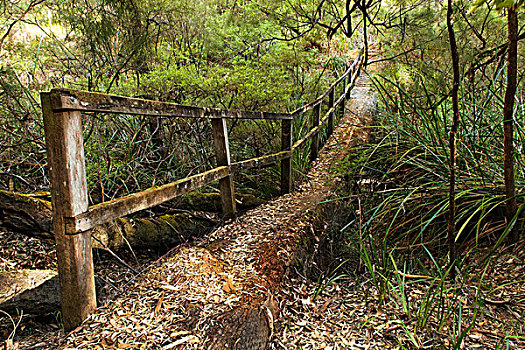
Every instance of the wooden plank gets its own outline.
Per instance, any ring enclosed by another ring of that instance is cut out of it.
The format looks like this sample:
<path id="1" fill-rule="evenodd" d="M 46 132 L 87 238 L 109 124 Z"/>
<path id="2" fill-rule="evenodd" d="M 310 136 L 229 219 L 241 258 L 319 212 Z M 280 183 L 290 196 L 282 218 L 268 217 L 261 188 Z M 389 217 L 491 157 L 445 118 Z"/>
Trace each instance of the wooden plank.
<path id="1" fill-rule="evenodd" d="M 67 233 L 74 234 L 92 228 L 96 226 L 126 215 L 155 206 L 183 194 L 188 193 L 208 184 L 228 176 L 229 170 L 227 166 L 223 166 L 158 187 L 153 187 L 144 191 L 132 194 L 89 207 L 89 211 L 83 213 L 74 217 L 67 218 Z"/>
<path id="2" fill-rule="evenodd" d="M 319 128 L 321 108 L 321 104 L 317 104 L 314 108 L 312 115 L 312 127 L 318 131 L 312 134 L 312 141 L 311 141 L 309 157 L 310 161 L 314 161 L 317 158 L 319 149 L 319 131 L 318 133 Z"/>
<path id="3" fill-rule="evenodd" d="M 52 98 L 59 107 L 55 107 L 54 112 L 65 111 L 75 111 L 92 112 L 115 113 L 135 115 L 161 116 L 168 117 L 209 118 L 250 119 L 285 120 L 292 119 L 290 113 L 280 113 L 234 110 L 218 109 L 212 108 L 189 106 L 172 103 L 149 100 L 92 92 L 78 90 L 60 89 L 52 89 L 51 94 Z"/>
<path id="4" fill-rule="evenodd" d="M 50 177 L 53 208 L 53 228 L 55 237 L 62 309 L 62 320 L 66 331 L 74 329 L 96 308 L 96 301 L 90 231 L 88 230 L 74 236 L 66 236 L 65 223 L 64 217 L 73 217 L 88 210 L 88 197 L 85 167 L 81 116 L 80 112 L 73 112 L 53 113 L 53 107 L 49 93 L 41 93 L 41 99 L 43 112 L 46 146 Z"/>
<path id="5" fill-rule="evenodd" d="M 312 137 L 318 133 L 320 129 L 320 125 L 318 125 L 310 130 L 302 139 L 298 140 L 293 144 L 292 149 L 293 152 L 301 147 L 306 144 L 306 142 L 312 138 Z"/>
<path id="6" fill-rule="evenodd" d="M 276 164 L 277 162 L 290 157 L 291 155 L 291 151 L 283 151 L 278 153 L 267 155 L 238 162 L 232 163 L 230 168 L 232 174 L 238 173 L 238 172 L 256 168 L 260 168 L 269 165 Z"/>
<path id="7" fill-rule="evenodd" d="M 293 121 L 283 121 L 281 129 L 281 150 L 284 152 L 288 152 L 291 154 L 289 156 L 281 160 L 281 194 L 286 194 L 291 192 L 293 184 L 292 171 L 292 157 L 293 153 L 292 149 L 293 137 Z"/>
<path id="8" fill-rule="evenodd" d="M 342 95 L 342 99 L 340 107 L 340 115 L 342 118 L 345 114 L 346 102 L 346 93 L 347 81 L 346 78 L 343 82 Z"/>
<path id="9" fill-rule="evenodd" d="M 225 119 L 212 119 L 212 128 L 215 152 L 218 166 L 227 166 L 229 170 L 231 164 L 229 146 L 228 133 Z M 220 180 L 219 184 L 221 196 L 222 207 L 223 211 L 222 213 L 224 218 L 233 218 L 236 214 L 236 205 L 234 193 L 233 179 L 231 175 L 228 175 Z"/>

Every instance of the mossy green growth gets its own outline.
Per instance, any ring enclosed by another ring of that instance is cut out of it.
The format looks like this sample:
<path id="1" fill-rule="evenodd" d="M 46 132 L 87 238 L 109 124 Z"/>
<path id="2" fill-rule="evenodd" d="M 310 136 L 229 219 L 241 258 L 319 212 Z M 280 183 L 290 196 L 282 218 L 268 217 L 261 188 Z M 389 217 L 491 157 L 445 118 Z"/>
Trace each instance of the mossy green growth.
<path id="1" fill-rule="evenodd" d="M 219 193 L 215 192 L 209 193 L 195 192 L 191 192 L 176 200 L 179 202 L 175 206 L 180 209 L 211 212 L 221 212 L 221 198 Z M 266 202 L 264 200 L 249 194 L 235 194 L 238 210 L 248 210 L 256 207 Z"/>
<path id="2" fill-rule="evenodd" d="M 99 247 L 101 242 L 106 246 L 112 249 L 126 248 L 128 243 L 133 248 L 169 248 L 195 237 L 201 236 L 209 232 L 214 226 L 212 221 L 200 220 L 187 213 L 179 213 L 181 214 L 165 215 L 155 218 L 138 218 L 134 219 L 126 218 L 121 218 L 117 219 L 113 222 L 102 225 L 96 228 L 94 234 L 98 240 L 93 242 L 95 248 Z"/>

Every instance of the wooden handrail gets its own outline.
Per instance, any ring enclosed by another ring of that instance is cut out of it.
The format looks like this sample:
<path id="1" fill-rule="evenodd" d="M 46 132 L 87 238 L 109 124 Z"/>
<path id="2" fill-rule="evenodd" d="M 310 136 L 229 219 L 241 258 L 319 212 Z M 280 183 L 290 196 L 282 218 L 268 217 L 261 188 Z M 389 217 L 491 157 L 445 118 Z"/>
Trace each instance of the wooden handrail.
<path id="1" fill-rule="evenodd" d="M 344 74 L 333 83 L 330 86 L 323 94 L 318 97 L 313 101 L 302 106 L 290 113 L 293 119 L 294 118 L 308 111 L 314 107 L 322 102 L 337 85 L 343 80 L 347 78 L 350 73 L 354 71 L 354 69 L 360 65 L 361 59 L 361 54 L 359 53 L 358 57 L 352 64 L 345 72 Z"/>
<path id="2" fill-rule="evenodd" d="M 278 153 L 268 155 L 243 161 L 236 162 L 231 164 L 230 169 L 226 166 L 219 167 L 164 185 L 147 189 L 143 191 L 131 194 L 108 201 L 97 204 L 89 207 L 88 211 L 74 217 L 69 218 L 65 218 L 66 224 L 66 234 L 70 235 L 75 234 L 92 229 L 96 226 L 133 213 L 153 207 L 176 197 L 190 192 L 235 173 L 273 164 L 292 155 L 292 151 L 283 151 Z"/>
<path id="3" fill-rule="evenodd" d="M 89 112 L 100 112 L 104 113 L 171 117 L 202 118 L 250 119 L 282 120 L 293 119 L 289 113 L 262 112 L 254 111 L 235 110 L 190 106 L 167 102 L 127 97 L 116 95 L 78 90 L 64 89 L 52 89 L 50 92 L 53 105 L 56 106 L 53 110 L 55 112 L 74 111 Z"/>
<path id="4" fill-rule="evenodd" d="M 157 187 L 153 187 L 143 191 L 135 193 L 89 207 L 88 211 L 74 217 L 66 218 L 66 234 L 70 235 L 75 234 L 92 229 L 96 226 L 108 222 L 117 218 L 131 214 L 138 211 L 150 208 L 172 199 L 180 195 L 188 193 L 213 182 L 224 178 L 229 175 L 229 169 L 226 165 L 167 184 Z"/>
<path id="5" fill-rule="evenodd" d="M 334 102 L 334 106 L 330 108 L 327 112 L 323 117 L 318 125 L 314 127 L 302 138 L 298 140 L 293 144 L 292 149 L 294 151 L 299 148 L 320 131 L 320 130 L 329 119 L 331 114 L 335 112 L 337 108 L 342 102 L 355 85 L 356 80 L 359 72 L 357 69 L 352 76 L 350 83 L 346 87 L 344 91 L 338 99 Z"/>
<path id="6" fill-rule="evenodd" d="M 230 167 L 233 174 L 243 171 L 263 167 L 269 165 L 274 164 L 283 159 L 290 157 L 293 153 L 290 151 L 281 151 L 281 152 L 250 159 L 233 163 L 232 163 Z"/>
<path id="7" fill-rule="evenodd" d="M 289 150 L 233 163 L 229 166 L 223 166 L 158 187 L 152 188 L 89 207 L 88 211 L 72 218 L 66 218 L 66 234 L 76 234 L 91 229 L 96 226 L 135 212 L 150 208 L 189 192 L 238 172 L 273 164 L 292 156 L 294 151 L 299 148 L 319 132 L 355 84 L 359 70 L 355 70 L 358 61 L 357 59 L 345 73 L 336 83 L 340 82 L 352 72 L 351 80 L 341 95 L 323 117 L 318 125 L 314 127 L 301 139 L 295 142 Z M 336 86 L 335 82 L 319 99 L 325 98 Z M 61 102 L 64 102 L 64 92 L 76 92 L 71 90 L 52 90 L 60 92 Z M 165 108 L 170 108 L 169 106 L 175 104 L 158 103 Z M 61 107 L 55 111 L 63 111 L 69 109 Z M 105 98 L 109 95 L 94 93 Z M 128 102 L 135 99 L 123 98 Z M 140 100 L 149 103 L 157 101 Z M 81 96 L 77 94 L 69 94 L 69 96 Z"/>
<path id="8" fill-rule="evenodd" d="M 360 55 L 349 68 L 322 94 L 313 101 L 302 106 L 290 113 L 282 113 L 224 109 L 192 106 L 166 102 L 121 96 L 112 94 L 70 89 L 53 89 L 49 91 L 51 97 L 52 105 L 57 107 L 53 108 L 53 112 L 79 111 L 84 112 L 99 112 L 103 113 L 171 117 L 202 118 L 250 119 L 275 120 L 290 120 L 318 105 L 334 90 L 337 85 L 355 69 L 360 61 Z"/>
<path id="9" fill-rule="evenodd" d="M 91 246 L 91 230 L 96 226 L 126 215 L 155 206 L 218 180 L 220 188 L 223 213 L 226 217 L 235 216 L 236 208 L 232 175 L 241 171 L 265 166 L 281 162 L 281 190 L 283 194 L 290 192 L 292 187 L 292 158 L 294 151 L 313 138 L 310 153 L 311 160 L 316 157 L 320 140 L 319 131 L 328 122 L 328 134 L 333 128 L 333 117 L 339 105 L 344 108 L 344 100 L 348 98 L 359 73 L 362 61 L 360 53 L 351 66 L 321 95 L 313 101 L 302 106 L 290 113 L 259 112 L 198 107 L 91 92 L 62 89 L 56 89 L 41 93 L 42 106 L 53 203 L 53 228 L 56 241 L 62 303 L 62 315 L 65 329 L 70 330 L 79 325 L 95 308 L 96 304 Z M 98 204 L 89 207 L 84 154 L 81 112 L 97 112 L 170 117 L 207 118 L 211 120 L 217 168 L 167 184 Z M 225 119 L 260 119 L 281 121 L 281 152 L 232 163 L 229 150 L 228 132 Z M 293 143 L 293 124 L 294 118 L 308 111 L 314 107 L 313 127 L 305 136 Z M 328 95 L 329 111 L 321 118 L 321 105 Z M 344 81 L 343 93 L 335 100 L 335 88 Z"/>

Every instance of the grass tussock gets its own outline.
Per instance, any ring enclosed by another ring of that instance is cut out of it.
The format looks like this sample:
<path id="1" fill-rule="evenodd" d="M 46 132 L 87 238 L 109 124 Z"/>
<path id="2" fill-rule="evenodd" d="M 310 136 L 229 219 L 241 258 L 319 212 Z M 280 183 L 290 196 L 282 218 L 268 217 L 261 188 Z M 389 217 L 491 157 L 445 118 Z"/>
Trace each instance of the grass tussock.
<path id="1" fill-rule="evenodd" d="M 448 256 L 447 235 L 449 180 L 448 131 L 450 127 L 450 106 L 446 100 L 430 109 L 387 77 L 379 75 L 372 79 L 380 97 L 381 110 L 376 119 L 376 125 L 371 131 L 371 142 L 354 151 L 334 168 L 345 180 L 337 200 L 339 211 L 344 207 L 345 221 L 336 223 L 325 238 L 331 242 L 332 262 L 323 267 L 313 294 L 315 298 L 335 281 L 355 279 L 370 302 L 377 302 L 380 308 L 395 310 L 396 327 L 402 330 L 396 341 L 401 348 L 412 349 L 427 348 L 458 349 L 477 344 L 502 349 L 524 346 L 523 316 L 525 308 L 523 293 L 523 264 L 525 253 L 523 242 L 507 247 L 505 239 L 512 227 L 523 232 L 524 193 L 517 190 L 518 212 L 511 222 L 505 222 L 505 197 L 503 179 L 503 138 L 501 104 L 498 99 L 489 93 L 476 105 L 466 98 L 462 102 L 462 119 L 457 144 L 456 216 L 457 278 L 452 279 Z M 517 126 L 516 149 L 523 149 L 524 113 L 520 103 L 515 120 Z M 523 184 L 524 155 L 516 151 L 516 184 Z"/>

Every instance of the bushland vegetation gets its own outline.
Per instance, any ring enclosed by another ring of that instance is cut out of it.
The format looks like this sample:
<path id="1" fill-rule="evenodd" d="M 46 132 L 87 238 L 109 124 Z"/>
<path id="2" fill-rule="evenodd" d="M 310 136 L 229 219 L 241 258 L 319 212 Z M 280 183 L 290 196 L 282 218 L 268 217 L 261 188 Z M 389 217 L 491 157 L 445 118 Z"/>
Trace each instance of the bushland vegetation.
<path id="1" fill-rule="evenodd" d="M 323 31 L 308 22 L 287 27 L 279 24 L 292 15 L 291 9 L 279 2 L 223 1 L 100 1 L 8 1 L 2 3 L 1 38 L 0 112 L 2 117 L 0 168 L 0 188 L 28 192 L 48 189 L 39 91 L 60 87 L 97 91 L 192 105 L 244 110 L 289 111 L 312 99 L 345 68 L 347 57 L 357 45 L 341 34 L 329 42 L 324 39 Z M 212 166 L 213 160 L 210 124 L 200 121 L 97 114 L 85 116 L 84 120 L 89 188 L 92 202 L 99 202 L 120 195 L 178 179 Z M 267 153 L 278 148 L 277 126 L 272 122 L 232 122 L 229 129 L 233 158 L 239 160 Z M 238 183 L 248 191 L 253 188 L 266 197 L 279 191 L 272 181 L 272 170 L 268 170 L 270 181 L 259 175 L 247 173 Z"/>
<path id="2" fill-rule="evenodd" d="M 400 318 L 408 340 L 400 345 L 406 347 L 437 346 L 459 348 L 486 310 L 484 304 L 508 303 L 512 308 L 500 322 L 502 335 L 495 343 L 503 349 L 523 342 L 523 264 L 525 159 L 523 153 L 525 138 L 523 98 L 523 0 L 473 1 L 374 0 L 318 1 L 199 1 L 95 0 L 91 1 L 15 0 L 0 3 L 0 188 L 27 193 L 47 189 L 46 163 L 38 92 L 53 87 L 66 87 L 213 107 L 276 111 L 289 111 L 312 99 L 341 71 L 359 47 L 365 47 L 366 69 L 378 94 L 379 110 L 370 132 L 372 140 L 334 168 L 348 180 L 337 201 L 342 213 L 333 228 L 325 233 L 331 258 L 316 275 L 320 283 L 315 295 L 334 279 L 366 278 L 364 293 L 377 293 L 379 304 L 394 303 L 405 316 Z M 210 126 L 205 122 L 95 114 L 84 117 L 90 194 L 93 203 L 189 175 L 213 166 Z M 277 126 L 269 122 L 246 122 L 230 124 L 233 158 L 242 159 L 276 150 L 279 144 Z M 237 180 L 240 187 L 266 197 L 277 193 L 277 169 L 266 169 L 264 173 L 247 173 Z M 494 277 L 494 268 L 502 263 L 513 273 L 503 279 Z M 415 302 L 409 292 L 422 289 L 422 297 Z M 306 167 L 306 156 L 294 160 Z M 514 296 L 496 301 L 494 295 Z M 300 120 L 295 128 L 297 135 L 302 129 Z"/>
<path id="3" fill-rule="evenodd" d="M 501 334 L 491 346 L 500 348 L 518 346 L 523 343 L 523 299 L 519 297 L 523 280 L 523 153 L 524 131 L 521 85 L 523 78 L 522 34 L 519 24 L 523 22 L 522 1 L 384 1 L 373 8 L 377 16 L 369 25 L 381 54 L 368 61 L 377 65 L 370 77 L 378 93 L 380 108 L 374 127 L 370 131 L 374 140 L 336 167 L 348 180 L 341 202 L 345 203 L 349 217 L 337 226 L 329 240 L 347 242 L 340 247 L 339 260 L 334 259 L 331 272 L 320 275 L 321 285 L 346 274 L 356 276 L 366 270 L 365 292 L 373 294 L 382 305 L 394 305 L 405 313 L 406 320 L 400 321 L 407 337 L 403 347 L 416 348 L 430 344 L 434 347 L 461 348 L 474 339 L 471 332 L 493 315 L 486 309 L 495 294 L 508 297 L 517 312 L 497 316 L 498 326 L 488 326 Z M 344 265 L 353 266 L 343 274 Z M 504 271 L 507 277 L 496 278 Z"/>

